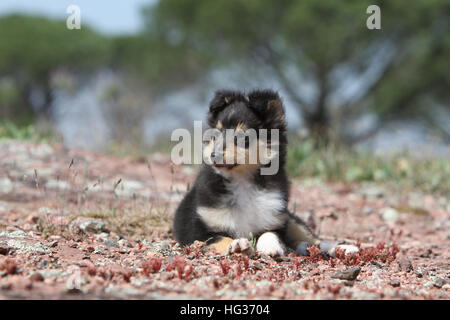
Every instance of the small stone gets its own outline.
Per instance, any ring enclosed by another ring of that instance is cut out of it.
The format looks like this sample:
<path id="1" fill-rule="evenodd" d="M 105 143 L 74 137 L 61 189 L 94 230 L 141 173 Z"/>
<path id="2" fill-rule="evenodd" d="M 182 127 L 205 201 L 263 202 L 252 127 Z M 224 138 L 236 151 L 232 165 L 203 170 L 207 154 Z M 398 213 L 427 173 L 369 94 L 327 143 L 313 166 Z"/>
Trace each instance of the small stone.
<path id="1" fill-rule="evenodd" d="M 399 215 L 398 211 L 393 208 L 386 208 L 381 212 L 382 216 L 382 219 L 387 222 L 395 222 L 399 219 Z"/>
<path id="2" fill-rule="evenodd" d="M 431 249 L 426 249 L 422 254 L 421 252 L 420 257 L 425 258 L 429 258 L 432 253 L 432 250 Z"/>
<path id="3" fill-rule="evenodd" d="M 264 268 L 261 263 L 257 262 L 255 262 L 254 261 L 253 266 L 256 270 L 263 270 Z"/>
<path id="4" fill-rule="evenodd" d="M 4 237 L 13 238 L 26 238 L 27 236 L 27 235 L 24 231 L 20 230 L 14 230 L 16 231 L 8 232 L 0 232 L 0 236 Z"/>
<path id="5" fill-rule="evenodd" d="M 114 241 L 110 239 L 103 239 L 103 241 L 105 244 L 107 248 L 112 248 L 110 247 L 119 248 L 119 245 Z"/>
<path id="6" fill-rule="evenodd" d="M 44 259 L 43 259 L 37 263 L 37 267 L 41 269 L 42 269 L 46 268 L 49 262 L 48 260 Z"/>
<path id="7" fill-rule="evenodd" d="M 125 239 L 120 239 L 118 242 L 119 245 L 122 246 L 132 247 L 132 245 Z"/>
<path id="8" fill-rule="evenodd" d="M 9 283 L 3 283 L 0 285 L 0 289 L 3 290 L 11 290 L 12 288 L 12 284 L 8 282 Z"/>
<path id="9" fill-rule="evenodd" d="M 390 283 L 391 286 L 394 287 L 400 287 L 400 281 L 398 280 L 392 280 Z"/>
<path id="10" fill-rule="evenodd" d="M 380 269 L 384 268 L 383 267 L 382 265 L 375 261 L 371 261 L 370 264 L 371 265 L 372 265 Z"/>
<path id="11" fill-rule="evenodd" d="M 69 243 L 69 247 L 72 248 L 76 248 L 74 249 L 79 248 L 79 245 L 77 243 L 73 242 L 74 243 Z"/>
<path id="12" fill-rule="evenodd" d="M 164 241 L 160 243 L 159 250 L 161 251 L 170 250 L 170 243 L 168 241 Z"/>
<path id="13" fill-rule="evenodd" d="M 414 269 L 410 260 L 406 258 L 405 258 L 398 261 L 398 265 L 400 270 L 406 272 L 410 272 L 414 270 Z"/>
<path id="14" fill-rule="evenodd" d="M 28 215 L 25 219 L 26 222 L 34 224 L 38 223 L 39 219 L 39 216 L 38 216 L 34 214 L 29 214 L 31 215 Z"/>
<path id="15" fill-rule="evenodd" d="M 87 234 L 94 234 L 103 233 L 101 232 L 109 233 L 109 231 L 106 227 L 106 223 L 98 219 L 79 218 L 72 222 L 71 226 L 76 228 Z"/>
<path id="16" fill-rule="evenodd" d="M 0 193 L 10 193 L 13 189 L 13 184 L 9 178 L 0 178 Z"/>
<path id="17" fill-rule="evenodd" d="M 0 245 L 0 255 L 7 255 L 10 251 L 11 248 L 7 246 L 3 245 Z"/>
<path id="18" fill-rule="evenodd" d="M 40 270 L 39 272 L 45 279 L 52 278 L 59 278 L 63 276 L 63 271 L 58 269 L 43 269 L 45 270 Z"/>
<path id="19" fill-rule="evenodd" d="M 335 278 L 343 280 L 355 280 L 359 274 L 361 270 L 361 268 L 359 267 L 355 267 L 339 272 L 336 273 L 330 276 L 333 278 Z"/>
<path id="20" fill-rule="evenodd" d="M 442 278 L 438 278 L 433 282 L 433 286 L 438 288 L 442 288 L 446 283 L 446 281 Z"/>
<path id="21" fill-rule="evenodd" d="M 44 281 L 44 278 L 41 273 L 37 272 L 35 273 L 34 273 L 30 276 L 30 280 L 36 282 L 40 282 Z"/>
<path id="22" fill-rule="evenodd" d="M 418 278 L 422 278 L 423 276 L 423 272 L 421 268 L 417 268 L 417 270 L 415 270 L 415 273 Z"/>
<path id="23" fill-rule="evenodd" d="M 13 248 L 18 251 L 25 253 L 35 253 L 42 254 L 51 253 L 51 250 L 46 246 L 41 243 L 38 242 L 34 243 L 28 243 L 24 241 L 13 240 L 9 240 L 8 242 L 7 240 L 7 245 Z"/>

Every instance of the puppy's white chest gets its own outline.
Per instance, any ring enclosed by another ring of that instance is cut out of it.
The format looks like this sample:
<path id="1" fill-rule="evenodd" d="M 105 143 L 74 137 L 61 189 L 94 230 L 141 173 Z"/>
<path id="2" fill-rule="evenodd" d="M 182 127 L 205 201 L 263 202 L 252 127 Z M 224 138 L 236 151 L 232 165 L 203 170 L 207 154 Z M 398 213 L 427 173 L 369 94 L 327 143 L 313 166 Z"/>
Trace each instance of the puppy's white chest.
<path id="1" fill-rule="evenodd" d="M 205 223 L 216 231 L 225 231 L 230 233 L 237 237 L 249 237 L 250 233 L 256 234 L 257 233 L 276 229 L 282 226 L 284 219 L 282 212 L 285 206 L 285 202 L 280 191 L 271 191 L 258 188 L 254 185 L 243 180 L 242 182 L 230 183 L 227 187 L 230 192 L 223 200 L 223 205 L 217 208 L 203 207 L 198 207 L 198 213 L 202 218 Z"/>

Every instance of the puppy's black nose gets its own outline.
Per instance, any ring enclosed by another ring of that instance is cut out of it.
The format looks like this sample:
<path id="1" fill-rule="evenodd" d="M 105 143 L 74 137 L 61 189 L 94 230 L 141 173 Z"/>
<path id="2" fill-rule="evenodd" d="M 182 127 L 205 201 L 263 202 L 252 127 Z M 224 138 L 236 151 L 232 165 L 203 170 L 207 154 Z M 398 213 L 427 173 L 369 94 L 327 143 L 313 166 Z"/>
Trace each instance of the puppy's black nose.
<path id="1" fill-rule="evenodd" d="M 217 154 L 214 152 L 212 152 L 210 156 L 212 157 L 210 158 L 215 158 Z"/>

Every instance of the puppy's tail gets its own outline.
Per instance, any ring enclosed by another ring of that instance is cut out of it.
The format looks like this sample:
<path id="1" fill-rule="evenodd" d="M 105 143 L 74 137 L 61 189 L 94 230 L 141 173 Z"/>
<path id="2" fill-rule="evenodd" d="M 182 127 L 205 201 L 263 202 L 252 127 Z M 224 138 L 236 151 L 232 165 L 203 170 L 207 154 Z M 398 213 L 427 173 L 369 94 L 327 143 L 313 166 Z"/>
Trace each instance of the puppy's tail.
<path id="1" fill-rule="evenodd" d="M 287 223 L 286 238 L 285 240 L 287 245 L 291 248 L 295 250 L 301 242 L 306 242 L 312 245 L 319 245 L 320 241 L 319 237 L 313 233 L 309 227 L 301 219 L 290 212 L 287 212 L 289 217 Z"/>

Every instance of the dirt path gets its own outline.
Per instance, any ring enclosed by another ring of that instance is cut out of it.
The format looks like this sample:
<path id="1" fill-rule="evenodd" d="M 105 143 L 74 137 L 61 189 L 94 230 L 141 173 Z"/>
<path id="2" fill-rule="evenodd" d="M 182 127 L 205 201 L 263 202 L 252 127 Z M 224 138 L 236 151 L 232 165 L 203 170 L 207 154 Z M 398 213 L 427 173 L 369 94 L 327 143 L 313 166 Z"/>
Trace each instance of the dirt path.
<path id="1" fill-rule="evenodd" d="M 195 177 L 195 170 L 188 167 L 172 167 L 167 156 L 155 154 L 147 159 L 118 158 L 77 150 L 67 150 L 59 146 L 21 142 L 0 141 L 0 298 L 42 298 L 61 299 L 93 298 L 198 299 L 259 298 L 298 299 L 449 299 L 450 202 L 449 198 L 418 194 L 399 195 L 376 185 L 331 185 L 313 181 L 293 181 L 291 207 L 323 236 L 362 242 L 361 254 L 327 260 L 320 256 L 296 257 L 293 253 L 276 261 L 268 257 L 222 256 L 206 250 L 201 242 L 187 248 L 181 248 L 171 239 L 170 222 L 174 209 Z"/>

